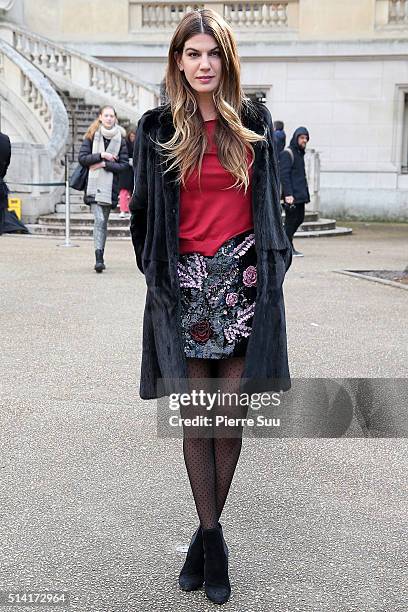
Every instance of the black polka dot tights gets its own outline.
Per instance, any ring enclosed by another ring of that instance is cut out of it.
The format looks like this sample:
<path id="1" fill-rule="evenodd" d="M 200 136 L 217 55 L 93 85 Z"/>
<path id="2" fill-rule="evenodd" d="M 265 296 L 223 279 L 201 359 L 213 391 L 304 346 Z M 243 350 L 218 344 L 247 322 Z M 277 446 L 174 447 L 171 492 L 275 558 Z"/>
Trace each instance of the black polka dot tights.
<path id="1" fill-rule="evenodd" d="M 242 427 L 225 427 L 221 426 L 211 429 L 205 426 L 205 435 L 184 429 L 183 452 L 187 471 L 198 515 L 202 528 L 210 528 L 216 526 L 225 504 L 242 447 Z M 244 356 L 216 360 L 187 358 L 190 388 L 214 393 L 227 394 L 239 393 L 239 384 L 244 365 Z M 248 407 L 242 406 L 232 400 L 216 402 L 210 412 L 203 406 L 182 406 L 179 411 L 184 419 L 198 414 L 212 417 L 214 423 L 216 415 L 228 417 L 246 417 Z"/>

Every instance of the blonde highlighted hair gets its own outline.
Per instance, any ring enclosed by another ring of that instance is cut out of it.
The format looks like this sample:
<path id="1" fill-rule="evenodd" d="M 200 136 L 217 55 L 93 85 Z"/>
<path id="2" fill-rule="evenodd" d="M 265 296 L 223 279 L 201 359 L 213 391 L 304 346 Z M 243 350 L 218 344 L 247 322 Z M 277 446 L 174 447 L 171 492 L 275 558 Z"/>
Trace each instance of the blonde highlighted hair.
<path id="1" fill-rule="evenodd" d="M 98 116 L 92 123 L 89 127 L 86 133 L 84 138 L 86 138 L 92 141 L 96 132 L 99 128 L 101 124 L 101 122 L 99 118 L 103 111 L 108 108 L 112 110 L 113 110 L 116 120 L 116 124 L 118 119 L 116 111 L 114 107 L 110 105 L 104 105 L 104 106 L 100 108 L 98 115 Z"/>
<path id="2" fill-rule="evenodd" d="M 219 14 L 211 9 L 201 9 L 187 13 L 180 22 L 174 33 L 170 44 L 166 74 L 166 92 L 171 108 L 175 132 L 172 138 L 164 143 L 157 143 L 163 148 L 167 166 L 166 172 L 178 167 L 178 177 L 176 181 L 184 185 L 197 166 L 200 180 L 203 156 L 206 151 L 208 144 L 204 122 L 198 107 L 194 90 L 188 82 L 183 71 L 179 70 L 175 55 L 181 57 L 186 41 L 196 34 L 204 33 L 213 36 L 220 50 L 222 67 L 219 86 L 212 94 L 217 113 L 215 140 L 221 165 L 232 174 L 236 181 L 229 188 L 244 187 L 245 193 L 249 185 L 249 177 L 247 159 L 248 150 L 251 154 L 250 167 L 254 160 L 254 150 L 251 143 L 265 140 L 264 136 L 246 128 L 241 121 L 243 106 L 246 100 L 240 81 L 240 65 L 235 38 L 230 26 Z"/>

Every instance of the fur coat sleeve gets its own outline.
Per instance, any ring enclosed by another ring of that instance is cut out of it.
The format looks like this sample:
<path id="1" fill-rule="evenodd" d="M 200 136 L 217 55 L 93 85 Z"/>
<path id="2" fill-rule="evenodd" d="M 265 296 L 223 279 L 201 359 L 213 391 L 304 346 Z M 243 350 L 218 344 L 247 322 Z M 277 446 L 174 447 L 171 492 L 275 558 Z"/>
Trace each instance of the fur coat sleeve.
<path id="1" fill-rule="evenodd" d="M 148 147 L 148 138 L 144 128 L 144 124 L 149 112 L 148 110 L 140 119 L 137 127 L 133 153 L 134 187 L 132 197 L 129 204 L 129 209 L 131 214 L 130 225 L 130 231 L 136 259 L 137 268 L 144 274 L 142 259 L 142 254 L 146 237 L 147 221 L 148 188 L 147 173 Z"/>

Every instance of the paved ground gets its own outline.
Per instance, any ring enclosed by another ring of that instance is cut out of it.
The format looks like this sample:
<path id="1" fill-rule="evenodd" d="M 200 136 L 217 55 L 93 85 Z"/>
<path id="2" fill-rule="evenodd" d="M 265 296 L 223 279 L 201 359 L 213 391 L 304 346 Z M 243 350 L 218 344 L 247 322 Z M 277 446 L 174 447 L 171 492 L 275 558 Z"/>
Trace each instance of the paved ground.
<path id="1" fill-rule="evenodd" d="M 181 452 L 181 440 L 156 439 L 156 403 L 138 400 L 141 319 L 144 300 L 144 278 L 136 269 L 130 242 L 109 242 L 106 249 L 108 271 L 98 276 L 92 269 L 92 242 L 78 241 L 78 249 L 59 248 L 55 239 L 7 236 L 0 237 L 1 430 L 0 453 L 0 535 L 0 589 L 59 589 L 71 592 L 73 612 L 204 611 L 214 609 L 201 590 L 190 595 L 177 590 L 177 575 L 184 559 L 176 547 L 187 542 L 197 522 Z M 407 612 L 407 440 L 353 437 L 346 439 L 246 439 L 222 521 L 230 551 L 231 600 L 223 609 L 235 612 Z M 285 283 L 291 373 L 293 377 L 408 377 L 408 292 L 335 273 L 334 269 L 404 268 L 408 261 L 408 225 L 353 224 L 355 234 L 341 238 L 305 239 L 296 243 L 307 257 L 294 260 Z"/>

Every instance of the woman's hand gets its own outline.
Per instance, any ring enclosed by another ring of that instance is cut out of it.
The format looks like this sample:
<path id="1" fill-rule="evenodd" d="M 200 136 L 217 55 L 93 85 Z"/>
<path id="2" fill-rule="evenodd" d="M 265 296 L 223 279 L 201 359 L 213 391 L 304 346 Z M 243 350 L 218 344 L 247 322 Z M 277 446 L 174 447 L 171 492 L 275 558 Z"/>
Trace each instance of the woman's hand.
<path id="1" fill-rule="evenodd" d="M 105 166 L 105 162 L 100 162 L 98 163 L 93 165 L 89 167 L 89 170 L 95 170 L 106 167 Z"/>
<path id="2" fill-rule="evenodd" d="M 118 160 L 118 156 L 110 153 L 108 152 L 105 152 L 101 153 L 101 158 L 104 159 L 108 161 L 116 161 Z"/>

